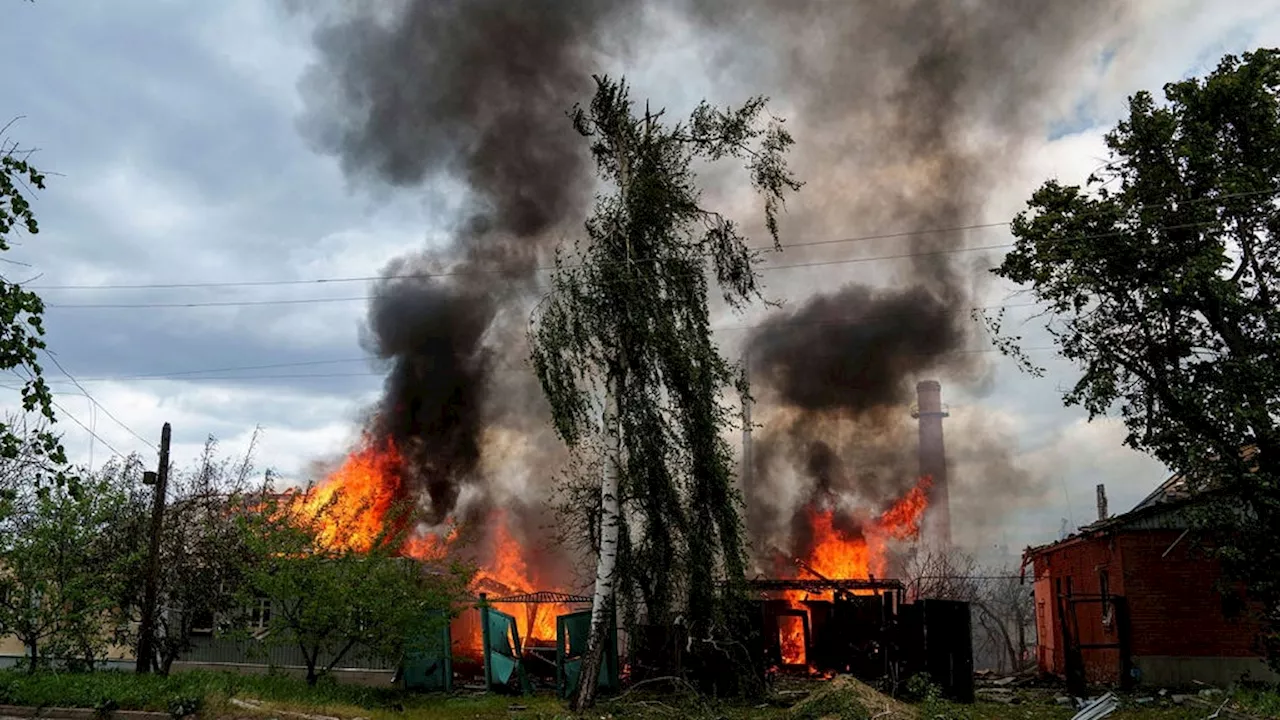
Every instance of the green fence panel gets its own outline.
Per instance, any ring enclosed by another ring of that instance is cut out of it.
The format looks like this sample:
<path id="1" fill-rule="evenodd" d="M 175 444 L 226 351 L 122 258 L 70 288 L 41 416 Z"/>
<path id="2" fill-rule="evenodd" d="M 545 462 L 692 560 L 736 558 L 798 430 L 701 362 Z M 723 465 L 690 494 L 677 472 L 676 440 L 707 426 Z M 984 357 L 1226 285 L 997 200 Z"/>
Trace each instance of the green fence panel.
<path id="1" fill-rule="evenodd" d="M 522 692 L 527 693 L 532 692 L 526 671 L 521 660 L 521 647 L 518 629 L 514 617 L 483 604 L 480 608 L 484 650 L 485 675 L 486 685 L 491 689 L 505 687 L 510 681 L 513 675 L 518 675 Z"/>
<path id="2" fill-rule="evenodd" d="M 434 643 L 428 640 L 419 644 L 418 648 L 407 652 L 402 669 L 402 676 L 405 689 L 410 690 L 451 692 L 452 686 L 451 628 L 447 620 Z"/>
<path id="3" fill-rule="evenodd" d="M 577 691 L 584 656 L 586 652 L 590 633 L 591 610 L 557 616 L 557 688 L 561 698 L 567 698 Z M 609 691 L 617 691 L 620 687 L 620 680 L 616 618 L 610 618 L 610 631 L 606 641 L 598 679 L 599 688 Z"/>

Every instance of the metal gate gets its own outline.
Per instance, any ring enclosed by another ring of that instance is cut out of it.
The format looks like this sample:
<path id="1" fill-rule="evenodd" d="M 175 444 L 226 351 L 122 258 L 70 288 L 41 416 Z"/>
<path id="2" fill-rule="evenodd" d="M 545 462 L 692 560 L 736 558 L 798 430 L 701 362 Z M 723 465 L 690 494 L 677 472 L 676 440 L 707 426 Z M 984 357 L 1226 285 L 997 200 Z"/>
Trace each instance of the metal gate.
<path id="1" fill-rule="evenodd" d="M 1085 696 L 1089 682 L 1102 683 L 1117 682 L 1122 689 L 1129 689 L 1133 680 L 1131 660 L 1129 616 L 1126 598 L 1115 595 L 1082 595 L 1066 594 L 1058 597 L 1059 613 L 1062 630 L 1065 671 L 1068 692 L 1077 696 Z"/>

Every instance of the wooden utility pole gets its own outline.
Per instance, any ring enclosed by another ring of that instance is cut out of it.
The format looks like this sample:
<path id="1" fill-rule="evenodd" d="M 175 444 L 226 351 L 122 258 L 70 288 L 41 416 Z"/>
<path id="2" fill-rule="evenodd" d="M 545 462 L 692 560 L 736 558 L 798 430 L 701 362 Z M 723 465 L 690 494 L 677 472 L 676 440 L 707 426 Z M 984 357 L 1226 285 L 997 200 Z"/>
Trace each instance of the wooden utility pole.
<path id="1" fill-rule="evenodd" d="M 167 421 L 162 428 L 159 465 L 156 473 L 144 473 L 144 483 L 154 484 L 154 496 L 150 529 L 148 561 L 138 643 L 136 669 L 138 673 L 150 673 L 154 650 L 154 635 L 160 563 L 160 545 L 168 475 L 171 428 Z"/>

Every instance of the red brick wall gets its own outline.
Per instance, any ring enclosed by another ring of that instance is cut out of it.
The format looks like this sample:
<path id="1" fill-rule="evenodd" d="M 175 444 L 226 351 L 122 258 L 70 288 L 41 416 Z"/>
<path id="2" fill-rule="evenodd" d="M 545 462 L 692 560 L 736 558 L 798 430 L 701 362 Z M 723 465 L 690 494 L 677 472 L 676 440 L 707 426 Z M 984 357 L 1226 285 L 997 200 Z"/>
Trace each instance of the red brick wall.
<path id="1" fill-rule="evenodd" d="M 1068 542 L 1034 558 L 1037 633 L 1042 640 L 1038 649 L 1040 670 L 1060 676 L 1066 672 L 1057 594 L 1069 592 L 1076 595 L 1100 594 L 1103 575 L 1110 594 L 1125 596 L 1129 611 L 1131 656 L 1232 657 L 1257 657 L 1254 642 L 1259 627 L 1246 610 L 1236 619 L 1225 617 L 1223 595 L 1215 584 L 1220 572 L 1217 563 L 1198 552 L 1186 538 L 1174 545 L 1182 531 L 1133 531 L 1112 537 L 1089 538 Z M 1103 623 L 1100 604 L 1076 605 L 1082 643 L 1116 643 L 1118 627 Z M 1086 650 L 1083 654 L 1089 681 L 1110 682 L 1118 680 L 1119 658 L 1115 650 Z"/>
<path id="2" fill-rule="evenodd" d="M 1119 548 L 1107 538 L 1090 538 L 1067 543 L 1036 558 L 1034 562 L 1038 637 L 1045 638 L 1039 649 L 1039 664 L 1042 671 L 1058 675 L 1065 674 L 1065 664 L 1061 621 L 1057 599 L 1060 594 L 1085 595 L 1098 595 L 1103 593 L 1104 575 L 1107 593 L 1114 595 L 1125 595 L 1124 577 L 1120 570 Z M 1075 605 L 1081 644 L 1107 644 L 1117 642 L 1117 625 L 1104 623 L 1102 603 L 1079 603 Z M 1119 659 L 1117 651 L 1110 649 L 1089 649 L 1082 652 L 1088 679 L 1092 682 L 1114 682 L 1118 681 Z"/>
<path id="3" fill-rule="evenodd" d="M 1218 564 L 1200 552 L 1185 538 L 1169 549 L 1179 537 L 1181 531 L 1149 531 L 1128 533 L 1116 539 L 1123 551 L 1125 584 L 1130 608 L 1133 655 L 1175 656 L 1248 657 L 1257 655 L 1254 643 L 1259 627 L 1246 613 L 1232 620 L 1224 616 L 1224 596 L 1216 585 L 1221 573 Z"/>

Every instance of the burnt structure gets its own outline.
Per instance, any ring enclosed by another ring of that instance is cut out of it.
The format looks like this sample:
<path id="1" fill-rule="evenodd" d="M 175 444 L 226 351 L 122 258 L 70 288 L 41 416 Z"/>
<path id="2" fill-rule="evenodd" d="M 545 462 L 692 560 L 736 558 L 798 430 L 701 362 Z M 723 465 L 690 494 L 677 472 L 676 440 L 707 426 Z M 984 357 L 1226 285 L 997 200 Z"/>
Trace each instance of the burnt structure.
<path id="1" fill-rule="evenodd" d="M 970 608 L 966 602 L 926 599 L 906 604 L 904 587 L 900 581 L 875 579 L 827 580 L 768 579 L 750 581 L 751 589 L 764 595 L 803 592 L 807 598 L 799 601 L 777 598 L 759 600 L 763 659 L 766 667 L 824 674 L 847 673 L 871 683 L 896 687 L 917 674 L 926 672 L 948 697 L 963 702 L 973 701 L 973 688 Z M 803 655 L 789 663 L 784 662 L 783 646 L 787 623 L 798 622 L 803 626 Z"/>
<path id="2" fill-rule="evenodd" d="M 950 415 L 948 409 L 941 401 L 941 384 L 935 380 L 928 380 L 917 383 L 917 403 L 912 410 L 912 415 L 919 420 L 919 453 L 920 475 L 929 477 L 932 481 L 929 500 L 928 539 L 939 546 L 949 546 L 951 541 L 949 495 L 946 457 L 943 437 L 942 420 Z"/>

